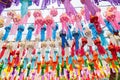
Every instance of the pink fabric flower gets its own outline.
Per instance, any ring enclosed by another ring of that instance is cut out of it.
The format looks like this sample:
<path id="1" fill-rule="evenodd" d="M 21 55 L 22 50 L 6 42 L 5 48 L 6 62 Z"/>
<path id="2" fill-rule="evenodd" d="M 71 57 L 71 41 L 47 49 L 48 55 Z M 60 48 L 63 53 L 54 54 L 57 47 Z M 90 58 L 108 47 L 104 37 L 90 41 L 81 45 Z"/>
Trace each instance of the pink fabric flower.
<path id="1" fill-rule="evenodd" d="M 54 17 L 58 15 L 58 13 L 57 8 L 56 10 L 53 6 L 50 11 L 50 15 L 52 15 Z"/>

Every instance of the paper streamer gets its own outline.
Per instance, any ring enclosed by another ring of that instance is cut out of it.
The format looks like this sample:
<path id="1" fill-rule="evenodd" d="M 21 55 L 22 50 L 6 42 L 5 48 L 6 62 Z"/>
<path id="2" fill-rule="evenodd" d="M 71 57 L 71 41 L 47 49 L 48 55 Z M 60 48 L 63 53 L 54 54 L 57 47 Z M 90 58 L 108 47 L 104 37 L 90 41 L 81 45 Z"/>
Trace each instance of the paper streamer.
<path id="1" fill-rule="evenodd" d="M 67 24 L 69 21 L 69 16 L 65 13 L 63 13 L 60 17 L 60 21 L 62 24 L 62 29 L 67 32 L 68 30 Z"/>
<path id="2" fill-rule="evenodd" d="M 28 58 L 24 58 L 23 63 L 23 69 L 26 69 L 27 68 Z"/>
<path id="3" fill-rule="evenodd" d="M 95 15 L 97 11 L 98 12 L 99 11 L 98 7 L 90 0 L 80 0 L 83 5 L 84 3 L 85 9 L 85 14 L 86 18 L 90 16 L 90 14 Z M 87 18 L 86 20 L 88 20 Z"/>
<path id="4" fill-rule="evenodd" d="M 35 67 L 36 58 L 34 56 L 31 61 L 31 69 L 34 69 Z"/>
<path id="5" fill-rule="evenodd" d="M 116 48 L 111 42 L 108 47 L 108 48 L 110 51 L 112 55 L 112 59 L 115 60 L 117 60 L 117 57 Z"/>
<path id="6" fill-rule="evenodd" d="M 71 16 L 72 15 L 76 15 L 77 13 L 75 9 L 71 3 L 70 4 L 70 0 L 62 0 L 62 2 L 65 8 L 67 15 Z"/>
<path id="7" fill-rule="evenodd" d="M 23 18 L 28 12 L 28 7 L 32 5 L 32 1 L 30 0 L 28 1 L 20 0 L 21 5 L 22 3 L 21 8 L 21 14 Z"/>
<path id="8" fill-rule="evenodd" d="M 62 50 L 62 56 L 66 55 L 65 54 L 65 49 L 64 51 L 65 45 L 65 43 L 68 47 L 69 45 L 66 39 L 66 34 L 63 30 L 60 34 L 60 35 L 62 42 L 62 46 L 61 44 Z"/>
<path id="9" fill-rule="evenodd" d="M 27 70 L 27 78 L 29 76 L 30 72 L 31 65 L 28 65 Z"/>
<path id="10" fill-rule="evenodd" d="M 68 39 L 72 40 L 72 34 L 71 30 L 72 26 L 70 25 L 68 25 L 68 30 L 67 37 L 67 41 Z"/>
<path id="11" fill-rule="evenodd" d="M 68 47 L 69 45 L 66 39 L 66 33 L 63 31 L 61 31 L 60 35 L 62 42 L 62 48 L 65 48 L 65 43 Z"/>
<path id="12" fill-rule="evenodd" d="M 1 76 L 4 64 L 5 63 L 1 63 L 0 66 L 0 76 Z"/>
<path id="13" fill-rule="evenodd" d="M 16 14 L 13 18 L 13 22 L 14 22 L 11 29 L 10 33 L 11 35 L 15 35 L 19 25 L 21 24 L 21 18 L 19 14 Z"/>
<path id="14" fill-rule="evenodd" d="M 24 26 L 23 25 L 19 25 L 18 29 L 17 38 L 16 36 L 16 41 L 21 41 L 22 37 L 22 33 L 24 30 Z"/>
<path id="15" fill-rule="evenodd" d="M 106 26 L 111 33 L 114 34 L 115 31 L 116 33 L 116 31 L 113 26 L 109 21 L 105 19 L 104 21 L 106 25 Z"/>
<path id="16" fill-rule="evenodd" d="M 99 38 L 98 37 L 95 41 L 94 39 L 94 44 L 97 46 L 99 54 L 104 55 L 105 55 L 106 52 L 103 46 L 102 46 Z"/>
<path id="17" fill-rule="evenodd" d="M 4 41 L 7 39 L 10 32 L 11 28 L 12 25 L 8 25 L 10 26 L 5 27 L 5 31 L 6 31 L 3 37 L 2 38 L 3 42 Z"/>
<path id="18" fill-rule="evenodd" d="M 47 26 L 46 31 L 46 37 L 47 39 L 51 39 L 52 35 L 52 27 L 54 26 L 52 26 L 54 22 L 53 18 L 51 16 L 47 16 L 45 19 L 45 22 Z"/>
<path id="19" fill-rule="evenodd" d="M 94 24 L 90 23 L 89 26 L 90 30 L 91 29 L 93 37 L 93 39 L 96 39 L 98 36 L 96 30 L 94 26 Z"/>
<path id="20" fill-rule="evenodd" d="M 56 35 L 58 28 L 58 24 L 56 23 L 54 28 L 53 26 L 52 33 L 52 39 L 55 40 L 56 39 Z"/>
<path id="21" fill-rule="evenodd" d="M 0 53 L 0 59 L 3 57 L 6 50 L 7 48 L 5 43 L 2 47 L 2 51 Z"/>
<path id="22" fill-rule="evenodd" d="M 42 29 L 41 27 L 41 41 L 45 41 L 45 35 L 46 27 L 45 25 Z"/>
<path id="23" fill-rule="evenodd" d="M 28 28 L 28 34 L 27 32 L 26 40 L 30 41 L 32 37 L 32 34 L 34 30 L 34 27 L 32 23 Z"/>
<path id="24" fill-rule="evenodd" d="M 77 55 L 78 55 L 79 49 L 79 38 L 80 34 L 77 32 L 73 31 L 73 35 L 75 42 L 75 50 Z"/>
<path id="25" fill-rule="evenodd" d="M 38 35 L 40 33 L 41 29 L 43 26 L 45 22 L 42 16 L 37 17 L 35 19 L 35 24 L 34 22 L 35 28 L 35 35 Z M 40 14 L 36 13 L 36 17 L 37 16 Z"/>
<path id="26" fill-rule="evenodd" d="M 85 54 L 84 46 L 87 44 L 87 38 L 83 37 L 82 36 L 81 42 L 82 40 L 82 44 L 80 49 L 79 52 L 81 56 L 84 56 Z"/>

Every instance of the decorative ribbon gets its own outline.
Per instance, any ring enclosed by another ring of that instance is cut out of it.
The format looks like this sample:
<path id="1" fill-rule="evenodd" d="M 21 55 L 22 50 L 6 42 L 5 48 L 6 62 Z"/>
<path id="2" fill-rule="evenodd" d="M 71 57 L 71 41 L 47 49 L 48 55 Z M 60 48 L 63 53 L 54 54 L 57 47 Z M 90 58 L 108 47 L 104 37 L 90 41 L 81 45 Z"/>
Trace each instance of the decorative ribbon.
<path id="1" fill-rule="evenodd" d="M 34 73 L 36 72 L 32 73 L 32 80 L 35 80 L 36 73 Z"/>
<path id="2" fill-rule="evenodd" d="M 102 31 L 101 34 L 99 34 L 101 40 L 101 44 L 104 46 L 107 46 L 108 44 L 108 43 L 104 35 L 104 31 Z"/>
<path id="3" fill-rule="evenodd" d="M 79 38 L 80 34 L 77 32 L 73 31 L 73 35 L 75 42 L 75 50 L 77 55 L 78 55 L 79 49 Z"/>
<path id="4" fill-rule="evenodd" d="M 23 63 L 23 69 L 26 69 L 27 68 L 28 58 L 24 58 Z"/>
<path id="5" fill-rule="evenodd" d="M 52 39 L 55 40 L 56 38 L 56 32 L 58 29 L 58 24 L 56 22 L 55 26 L 52 31 Z"/>
<path id="6" fill-rule="evenodd" d="M 67 41 L 68 39 L 72 40 L 72 34 L 71 30 L 72 26 L 70 25 L 68 25 L 68 30 L 67 37 Z"/>
<path id="7" fill-rule="evenodd" d="M 27 70 L 27 77 L 28 77 L 30 73 L 31 65 L 28 65 Z"/>
<path id="8" fill-rule="evenodd" d="M 84 37 L 80 40 L 82 40 L 82 45 L 80 49 L 80 52 L 79 52 L 81 56 L 84 56 L 85 54 L 84 47 L 87 43 L 87 39 Z"/>
<path id="9" fill-rule="evenodd" d="M 23 18 L 28 12 L 28 7 L 32 5 L 32 0 L 27 1 L 21 0 L 20 1 L 21 5 L 22 3 L 21 8 L 21 14 Z"/>
<path id="10" fill-rule="evenodd" d="M 98 16 L 91 16 L 90 21 L 92 23 L 93 23 L 96 30 L 99 35 L 102 31 L 102 29 L 98 20 Z"/>
<path id="11" fill-rule="evenodd" d="M 95 41 L 94 39 L 94 44 L 97 46 L 99 54 L 104 55 L 105 55 L 106 52 L 103 46 L 102 46 L 99 38 L 98 37 Z"/>
<path id="12" fill-rule="evenodd" d="M 47 50 L 45 54 L 45 61 L 48 62 L 49 60 L 49 50 Z"/>
<path id="13" fill-rule="evenodd" d="M 68 30 L 67 24 L 69 21 L 69 16 L 65 13 L 63 13 L 60 17 L 60 21 L 62 24 L 62 29 L 67 32 Z"/>
<path id="14" fill-rule="evenodd" d="M 6 68 L 8 63 L 8 59 L 5 59 L 4 62 L 3 68 Z"/>
<path id="15" fill-rule="evenodd" d="M 76 55 L 74 53 L 75 50 L 74 49 L 75 43 L 75 41 L 73 41 L 71 49 L 71 56 L 72 56 Z"/>
<path id="16" fill-rule="evenodd" d="M 22 73 L 21 70 L 22 72 L 23 66 L 24 65 L 20 65 L 19 74 L 18 73 L 19 77 Z"/>
<path id="17" fill-rule="evenodd" d="M 38 7 L 40 2 L 39 0 L 38 0 L 32 0 L 33 4 L 34 2 Z"/>
<path id="18" fill-rule="evenodd" d="M 2 36 L 2 40 L 5 41 L 7 38 L 11 29 L 11 26 L 13 25 L 10 25 L 6 27 L 5 28 L 6 31 L 3 37 Z"/>
<path id="19" fill-rule="evenodd" d="M 70 0 L 62 0 L 62 2 L 65 8 L 67 15 L 71 16 L 72 15 L 76 15 L 77 13 L 75 9 L 71 3 L 70 4 Z"/>
<path id="20" fill-rule="evenodd" d="M 44 24 L 44 19 L 41 17 L 37 17 L 35 20 L 35 26 L 36 28 L 35 35 L 38 35 L 39 34 L 41 29 Z"/>
<path id="21" fill-rule="evenodd" d="M 15 61 L 13 60 L 14 63 L 17 67 L 19 65 L 20 61 L 19 56 L 20 58 L 20 51 L 16 51 L 16 52 L 15 56 L 16 54 Z"/>
<path id="22" fill-rule="evenodd" d="M 113 10 L 111 11 L 115 13 L 117 24 L 118 22 L 119 24 L 120 20 L 118 17 L 120 16 L 120 11 L 117 10 L 117 7 L 113 6 L 112 7 L 111 9 Z"/>
<path id="23" fill-rule="evenodd" d="M 106 12 L 106 16 L 105 16 L 108 21 L 110 21 L 113 26 L 115 30 L 120 30 L 120 27 L 117 21 L 116 20 L 116 15 L 112 12 Z"/>
<path id="24" fill-rule="evenodd" d="M 44 63 L 41 67 L 41 71 L 42 79 L 45 80 L 43 79 L 44 77 L 44 70 L 46 67 Z"/>
<path id="25" fill-rule="evenodd" d="M 0 77 L 3 69 L 4 63 L 1 63 L 0 66 Z"/>
<path id="26" fill-rule="evenodd" d="M 62 42 L 62 47 L 61 45 L 62 49 L 62 54 L 64 57 L 65 53 L 64 49 L 65 47 L 65 43 L 68 47 L 69 45 L 65 37 L 66 37 L 66 34 L 63 30 L 60 34 L 60 35 Z"/>
<path id="27" fill-rule="evenodd" d="M 21 72 L 19 79 L 22 80 L 24 79 L 24 72 Z"/>
<path id="28" fill-rule="evenodd" d="M 117 54 L 115 44 L 114 46 L 111 42 L 109 46 L 108 47 L 108 48 L 110 51 L 112 55 L 112 59 L 114 60 L 117 60 Z"/>
<path id="29" fill-rule="evenodd" d="M 76 25 L 74 26 L 76 26 L 78 30 L 82 31 L 82 27 L 81 22 L 82 16 L 79 12 L 75 17 L 75 19 Z"/>
<path id="30" fill-rule="evenodd" d="M 42 2 L 41 9 L 43 9 L 47 8 L 48 7 L 46 6 L 50 4 L 50 0 L 43 0 Z"/>
<path id="31" fill-rule="evenodd" d="M 66 33 L 63 31 L 61 31 L 60 35 L 62 42 L 62 48 L 65 48 L 65 43 L 68 47 L 69 45 L 66 39 Z"/>
<path id="32" fill-rule="evenodd" d="M 35 68 L 35 64 L 36 58 L 34 56 L 31 61 L 31 69 L 34 69 Z"/>
<path id="33" fill-rule="evenodd" d="M 41 53 L 39 52 L 37 52 L 38 56 L 38 58 L 37 62 L 38 60 L 37 65 L 37 73 L 41 72 L 40 71 L 41 63 Z"/>
<path id="34" fill-rule="evenodd" d="M 0 5 L 1 9 L 0 10 L 0 14 L 1 14 L 5 7 L 2 5 Z M 1 3 L 0 2 L 0 4 L 1 4 Z"/>
<path id="35" fill-rule="evenodd" d="M 72 64 L 73 63 L 72 56 L 69 56 L 68 60 L 68 64 Z"/>
<path id="36" fill-rule="evenodd" d="M 23 25 L 19 25 L 18 30 L 16 41 L 21 41 L 22 37 L 22 33 L 24 30 L 24 26 Z"/>
<path id="37" fill-rule="evenodd" d="M 17 7 L 19 5 L 20 1 L 21 0 L 13 0 L 13 1 L 16 5 Z"/>
<path id="38" fill-rule="evenodd" d="M 13 64 L 9 62 L 8 65 L 7 72 L 10 72 Z"/>
<path id="39" fill-rule="evenodd" d="M 21 23 L 21 19 L 20 15 L 15 15 L 13 18 L 14 25 L 13 23 L 10 33 L 12 35 L 16 34 L 16 32 L 18 28 L 18 27 Z"/>
<path id="40" fill-rule="evenodd" d="M 15 54 L 16 50 L 11 50 L 8 58 L 8 62 L 12 62 L 13 57 Z"/>
<path id="41" fill-rule="evenodd" d="M 93 23 L 90 23 L 89 26 L 90 30 L 91 29 L 93 37 L 93 39 L 96 39 L 97 37 L 97 33 Z"/>
<path id="42" fill-rule="evenodd" d="M 50 39 L 52 36 L 52 27 L 54 26 L 52 26 L 54 22 L 53 18 L 51 16 L 47 16 L 45 19 L 45 22 L 47 26 L 46 31 L 47 31 L 46 34 L 47 39 Z"/>
<path id="43" fill-rule="evenodd" d="M 15 70 L 17 66 L 14 66 L 13 68 L 12 75 L 14 75 L 15 74 Z"/>
<path id="44" fill-rule="evenodd" d="M 26 15 L 21 19 L 21 24 L 25 24 L 26 25 L 28 20 L 31 15 L 30 11 L 28 11 Z"/>
<path id="45" fill-rule="evenodd" d="M 84 3 L 85 9 L 85 14 L 86 18 L 90 16 L 89 14 L 91 13 L 92 15 L 96 15 L 96 12 L 100 11 L 99 10 L 97 6 L 90 0 L 80 0 L 83 5 Z"/>
<path id="46" fill-rule="evenodd" d="M 12 2 L 13 1 L 6 0 L 8 1 L 1 0 L 0 3 L 1 7 L 0 11 L 0 15 L 1 13 L 4 9 L 5 8 L 9 8 L 11 6 Z"/>
<path id="47" fill-rule="evenodd" d="M 5 43 L 2 47 L 2 51 L 0 53 L 0 59 L 3 57 L 6 50 L 7 48 Z"/>
<path id="48" fill-rule="evenodd" d="M 37 64 L 37 73 L 41 73 L 40 72 L 41 63 L 39 61 Z"/>
<path id="49" fill-rule="evenodd" d="M 32 52 L 32 55 L 35 55 L 36 53 L 36 49 L 34 48 Z"/>
<path id="50" fill-rule="evenodd" d="M 70 74 L 68 70 L 67 71 L 67 79 L 70 80 Z"/>
<path id="51" fill-rule="evenodd" d="M 91 39 L 92 35 L 90 29 L 86 28 L 84 32 L 86 37 L 87 37 L 87 41 L 88 41 L 87 45 L 89 46 L 89 50 L 91 54 L 93 53 L 93 49 L 92 48 L 93 44 L 93 40 Z"/>
<path id="52" fill-rule="evenodd" d="M 42 29 L 41 27 L 41 41 L 45 41 L 45 35 L 46 27 L 45 25 Z"/>
<path id="53" fill-rule="evenodd" d="M 34 31 L 34 27 L 32 23 L 28 28 L 28 32 L 26 38 L 26 40 L 30 41 L 32 37 L 32 32 Z"/>
<path id="54" fill-rule="evenodd" d="M 57 53 L 59 52 L 55 51 L 54 50 L 53 59 L 54 62 L 57 61 Z"/>
<path id="55" fill-rule="evenodd" d="M 98 16 L 98 21 L 101 23 L 99 24 L 105 25 L 104 21 L 101 14 L 101 9 L 99 7 L 99 11 L 95 14 Z"/>
<path id="56" fill-rule="evenodd" d="M 40 62 L 41 60 L 41 52 L 37 52 L 38 57 L 37 61 Z"/>
<path id="57" fill-rule="evenodd" d="M 111 33 L 114 34 L 114 32 L 116 32 L 113 26 L 109 21 L 105 19 L 104 21 L 106 25 L 106 26 Z"/>
<path id="58" fill-rule="evenodd" d="M 56 68 L 57 72 L 57 77 L 61 76 L 60 75 L 60 65 L 59 62 Z"/>
<path id="59" fill-rule="evenodd" d="M 5 26 L 9 26 L 16 13 L 14 12 L 16 11 L 8 11 L 7 14 L 7 18 L 5 24 Z"/>

